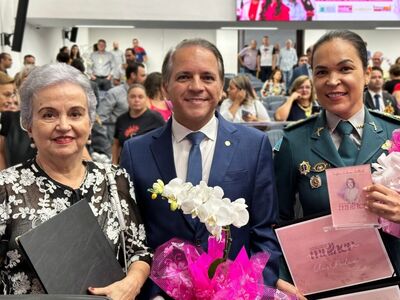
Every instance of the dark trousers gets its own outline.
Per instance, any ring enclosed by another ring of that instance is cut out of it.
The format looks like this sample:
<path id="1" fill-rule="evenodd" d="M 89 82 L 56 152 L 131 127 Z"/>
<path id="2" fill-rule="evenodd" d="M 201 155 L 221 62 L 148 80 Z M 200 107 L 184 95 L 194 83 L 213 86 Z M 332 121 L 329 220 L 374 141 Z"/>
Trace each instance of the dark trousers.
<path id="1" fill-rule="evenodd" d="M 270 78 L 272 71 L 272 66 L 261 66 L 260 68 L 260 72 L 259 77 L 262 82 L 264 82 Z"/>
<path id="2" fill-rule="evenodd" d="M 99 89 L 99 90 L 104 91 L 108 91 L 111 87 L 111 80 L 108 80 L 107 77 L 103 76 L 96 76 L 96 79 L 94 81 L 96 82 Z"/>
<path id="3" fill-rule="evenodd" d="M 257 70 L 256 72 L 256 70 L 252 70 L 246 67 L 244 67 L 244 71 L 245 73 L 249 73 L 256 77 Z"/>

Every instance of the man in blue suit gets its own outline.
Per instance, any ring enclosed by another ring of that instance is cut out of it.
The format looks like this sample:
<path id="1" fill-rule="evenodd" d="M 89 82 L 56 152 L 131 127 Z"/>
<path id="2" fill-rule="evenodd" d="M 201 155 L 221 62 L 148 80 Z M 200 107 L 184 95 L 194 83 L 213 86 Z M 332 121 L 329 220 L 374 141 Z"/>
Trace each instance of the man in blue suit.
<path id="1" fill-rule="evenodd" d="M 136 199 L 140 208 L 147 232 L 149 247 L 156 248 L 173 237 L 182 238 L 206 249 L 209 234 L 204 225 L 179 211 L 170 211 L 168 201 L 152 200 L 147 190 L 158 179 L 168 182 L 177 177 L 187 181 L 189 153 L 192 146 L 187 135 L 193 132 L 202 132 L 205 138 L 200 142 L 202 178 L 210 186 L 221 186 L 226 196 L 232 200 L 242 197 L 246 199 L 250 216 L 249 224 L 240 228 L 231 227 L 233 241 L 230 253 L 231 258 L 235 257 L 244 245 L 250 255 L 264 250 L 270 253 L 271 257 L 264 272 L 265 283 L 274 287 L 277 280 L 280 251 L 272 229 L 277 217 L 277 204 L 275 191 L 271 148 L 266 135 L 255 129 L 227 122 L 215 110 L 223 90 L 224 69 L 222 56 L 214 45 L 203 39 L 193 39 L 183 41 L 167 54 L 162 69 L 164 88 L 168 99 L 173 101 L 174 115 L 165 126 L 142 136 L 127 141 L 122 152 L 121 164 L 130 174 L 135 186 Z M 153 288 L 149 298 L 154 297 L 158 291 Z"/>

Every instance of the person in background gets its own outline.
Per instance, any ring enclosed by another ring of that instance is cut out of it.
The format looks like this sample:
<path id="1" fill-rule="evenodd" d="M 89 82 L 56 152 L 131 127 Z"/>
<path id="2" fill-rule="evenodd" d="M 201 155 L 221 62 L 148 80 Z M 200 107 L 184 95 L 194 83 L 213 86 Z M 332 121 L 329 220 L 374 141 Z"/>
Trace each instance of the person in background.
<path id="1" fill-rule="evenodd" d="M 129 106 L 129 110 L 117 118 L 115 126 L 114 141 L 112 147 L 112 160 L 113 164 L 119 164 L 119 161 L 121 150 L 126 140 L 130 138 L 138 136 L 165 125 L 165 121 L 159 113 L 148 108 L 148 100 L 144 86 L 140 84 L 132 84 L 128 90 L 127 101 Z"/>
<path id="2" fill-rule="evenodd" d="M 25 65 L 35 65 L 36 61 L 36 59 L 32 54 L 28 54 L 24 56 L 24 60 L 23 63 Z"/>
<path id="3" fill-rule="evenodd" d="M 283 139 L 275 148 L 274 160 L 278 195 L 280 219 L 285 222 L 296 218 L 294 209 L 297 196 L 303 210 L 304 218 L 321 213 L 330 213 L 330 207 L 325 169 L 374 163 L 384 151 L 383 146 L 391 137 L 392 131 L 400 126 L 400 121 L 388 115 L 366 109 L 363 100 L 364 87 L 369 81 L 369 73 L 366 48 L 363 39 L 354 32 L 343 30 L 341 31 L 331 31 L 325 34 L 315 43 L 312 58 L 313 80 L 319 104 L 324 108 L 320 113 L 303 121 L 286 127 Z M 385 233 L 381 233 L 382 238 L 397 274 L 400 269 L 400 240 Z"/>
<path id="4" fill-rule="evenodd" d="M 273 48 L 272 55 L 272 70 L 276 70 L 274 69 L 279 68 L 280 60 L 280 44 L 278 43 L 276 43 Z"/>
<path id="5" fill-rule="evenodd" d="M 307 18 L 307 13 L 301 1 L 299 0 L 283 0 L 283 2 L 289 9 L 289 20 L 292 21 L 305 21 Z"/>
<path id="6" fill-rule="evenodd" d="M 88 74 L 90 75 L 90 79 L 96 82 L 98 86 L 100 91 L 107 91 L 111 88 L 112 76 L 115 71 L 115 63 L 113 55 L 109 52 L 105 50 L 106 48 L 106 41 L 103 39 L 99 39 L 97 43 L 97 51 L 92 53 L 91 53 L 90 57 L 91 65 L 88 65 Z"/>
<path id="7" fill-rule="evenodd" d="M 241 67 L 243 67 L 245 73 L 249 73 L 253 75 L 254 76 L 256 76 L 257 70 L 257 56 L 258 52 L 257 48 L 257 44 L 256 40 L 251 40 L 250 42 L 250 46 L 245 47 L 239 52 L 238 57 L 239 62 Z"/>
<path id="8" fill-rule="evenodd" d="M 396 85 L 400 83 L 400 64 L 395 64 L 391 66 L 389 70 L 390 80 L 386 81 L 383 87 L 383 89 L 387 91 L 389 94 L 393 94 L 394 88 Z"/>
<path id="9" fill-rule="evenodd" d="M 282 105 L 276 109 L 275 114 L 275 120 L 280 121 L 296 121 L 307 118 L 319 111 L 318 107 L 315 104 L 315 95 L 314 88 L 312 82 L 308 76 L 302 75 L 296 79 L 292 85 L 290 90 L 290 94 Z"/>
<path id="10" fill-rule="evenodd" d="M 240 10 L 237 15 L 238 20 L 243 21 L 257 21 L 261 20 L 261 14 L 264 2 L 263 0 L 243 0 L 242 2 L 242 6 Z"/>
<path id="11" fill-rule="evenodd" d="M 283 73 L 284 77 L 284 81 L 286 85 L 286 90 L 289 90 L 291 80 L 293 73 L 293 66 L 297 64 L 297 55 L 296 51 L 292 46 L 292 42 L 289 38 L 285 44 L 284 48 L 280 49 L 280 61 L 279 66 Z"/>
<path id="12" fill-rule="evenodd" d="M 16 237 L 56 215 L 78 201 L 88 201 L 96 213 L 96 217 L 116 257 L 118 257 L 121 247 L 125 247 L 128 267 L 127 275 L 121 280 L 104 287 L 89 287 L 88 292 L 95 295 L 105 295 L 115 300 L 134 299 L 150 273 L 151 254 L 146 245 L 146 234 L 133 194 L 133 187 L 125 171 L 114 166 L 97 164 L 82 158 L 95 116 L 96 101 L 87 78 L 72 66 L 57 63 L 36 68 L 21 87 L 21 124 L 28 132 L 37 148 L 37 154 L 35 158 L 21 165 L 2 171 L 1 176 L 9 179 L 0 182 L 0 200 L 6 208 L 0 218 L 1 234 L 0 270 L 2 275 L 1 290 L 6 294 L 16 294 L 45 293 L 39 279 L 15 242 Z M 106 168 L 114 173 L 119 199 L 115 199 L 123 207 L 122 216 L 127 227 L 124 241 L 118 236 L 121 229 L 116 212 L 110 200 L 110 184 L 107 179 Z M 29 214 L 20 212 L 29 210 Z"/>
<path id="13" fill-rule="evenodd" d="M 383 70 L 379 67 L 372 67 L 371 72 L 370 79 L 367 86 L 367 91 L 364 92 L 364 98 L 365 106 L 368 108 L 387 113 L 392 114 L 399 115 L 399 111 L 396 100 L 392 95 L 387 92 L 382 90 L 384 82 L 383 77 Z"/>
<path id="14" fill-rule="evenodd" d="M 261 94 L 263 97 L 274 96 L 278 96 L 285 95 L 286 91 L 285 84 L 283 80 L 283 75 L 281 70 L 277 68 L 273 70 L 271 75 L 269 79 L 264 84 L 261 90 Z"/>
<path id="15" fill-rule="evenodd" d="M 4 111 L 7 111 L 9 106 L 17 99 L 16 89 L 14 81 L 14 78 L 10 77 L 6 73 L 0 72 L 0 113 Z"/>
<path id="16" fill-rule="evenodd" d="M 144 48 L 139 45 L 139 40 L 136 38 L 135 37 L 132 41 L 133 48 L 136 56 L 136 61 L 140 63 L 147 63 L 148 59 L 147 53 L 146 52 Z"/>
<path id="17" fill-rule="evenodd" d="M 289 21 L 289 8 L 281 1 L 283 0 L 266 0 L 262 12 L 263 20 L 268 21 Z"/>
<path id="18" fill-rule="evenodd" d="M 259 47 L 257 57 L 257 70 L 259 73 L 259 77 L 262 82 L 264 82 L 270 77 L 272 70 L 272 57 L 273 47 L 270 45 L 268 36 L 264 36 L 262 40 L 262 45 Z"/>
<path id="19" fill-rule="evenodd" d="M 149 246 L 155 248 L 174 237 L 189 241 L 205 249 L 209 235 L 204 225 L 179 211 L 170 211 L 166 201 L 152 200 L 148 189 L 158 178 L 166 183 L 176 177 L 197 185 L 201 179 L 211 187 L 220 186 L 224 191 L 224 196 L 232 200 L 243 197 L 249 207 L 250 222 L 241 228 L 231 227 L 232 243 L 229 255 L 233 259 L 244 245 L 250 255 L 262 251 L 267 251 L 271 256 L 264 271 L 265 283 L 275 287 L 278 271 L 280 251 L 271 226 L 276 223 L 277 206 L 274 179 L 272 168 L 272 154 L 267 135 L 256 129 L 226 121 L 215 109 L 221 97 L 224 77 L 224 66 L 222 56 L 214 45 L 203 39 L 186 39 L 168 52 L 164 60 L 162 69 L 163 83 L 167 98 L 173 102 L 174 113 L 166 125 L 147 134 L 128 140 L 124 145 L 121 158 L 121 164 L 134 179 L 135 191 L 148 235 Z M 192 177 L 187 177 L 189 153 L 194 138 L 192 133 L 203 139 L 199 144 L 201 155 L 200 163 L 201 168 L 188 168 L 195 173 Z M 150 282 L 143 289 L 143 299 L 151 299 L 162 292 L 158 287 Z"/>
<path id="20" fill-rule="evenodd" d="M 168 121 L 172 114 L 172 104 L 170 100 L 165 99 L 162 89 L 162 74 L 158 72 L 154 72 L 147 75 L 146 79 L 143 84 L 144 85 L 149 102 L 148 105 L 150 109 L 160 113 L 164 120 Z"/>
<path id="21" fill-rule="evenodd" d="M 124 54 L 119 48 L 119 43 L 115 41 L 113 43 L 113 50 L 110 51 L 114 58 L 115 67 L 114 71 L 115 73 L 115 70 L 119 70 L 123 68 L 123 65 L 125 61 Z M 117 86 L 117 85 L 121 84 L 121 77 L 119 76 L 120 77 L 113 76 L 113 86 Z"/>
<path id="22" fill-rule="evenodd" d="M 82 56 L 81 58 L 80 50 L 78 45 L 74 44 L 71 48 L 70 53 L 70 57 L 71 61 L 75 60 L 76 59 L 84 61 L 83 60 Z"/>
<path id="23" fill-rule="evenodd" d="M 134 52 L 133 48 L 127 48 L 125 51 L 125 62 L 118 67 L 120 68 L 116 68 L 113 75 L 114 81 L 117 80 L 121 84 L 125 83 L 127 78 L 126 77 L 126 70 L 128 66 L 129 65 L 134 64 L 136 61 L 135 50 Z"/>
<path id="24" fill-rule="evenodd" d="M 65 52 L 59 52 L 56 57 L 56 61 L 59 63 L 71 64 L 69 63 L 71 63 L 71 59 L 69 54 Z"/>
<path id="25" fill-rule="evenodd" d="M 312 47 L 308 47 L 306 51 L 306 55 L 302 55 L 299 59 L 298 67 L 294 68 L 290 84 L 291 86 L 295 80 L 300 76 L 303 75 L 308 76 L 311 80 L 312 78 L 312 71 L 310 63 L 311 63 L 312 49 Z"/>
<path id="26" fill-rule="evenodd" d="M 13 97 L 9 103 L 7 110 L 0 115 L 0 170 L 22 163 L 34 157 L 37 153 L 36 148 L 31 147 L 32 142 L 27 132 L 21 127 L 20 120 L 20 98 L 19 91 L 23 82 L 26 80 L 29 75 L 36 67 L 31 64 L 27 64 L 22 69 L 15 77 L 16 97 Z M 17 105 L 13 104 L 17 102 Z"/>
<path id="27" fill-rule="evenodd" d="M 270 118 L 263 104 L 258 100 L 255 92 L 247 76 L 243 75 L 238 75 L 230 80 L 228 91 L 228 98 L 223 101 L 220 108 L 220 114 L 227 120 L 233 122 L 251 122 L 270 121 Z"/>
<path id="28" fill-rule="evenodd" d="M 7 70 L 11 68 L 12 64 L 12 58 L 10 54 L 5 52 L 1 53 L 0 54 L 0 72 L 7 74 Z"/>

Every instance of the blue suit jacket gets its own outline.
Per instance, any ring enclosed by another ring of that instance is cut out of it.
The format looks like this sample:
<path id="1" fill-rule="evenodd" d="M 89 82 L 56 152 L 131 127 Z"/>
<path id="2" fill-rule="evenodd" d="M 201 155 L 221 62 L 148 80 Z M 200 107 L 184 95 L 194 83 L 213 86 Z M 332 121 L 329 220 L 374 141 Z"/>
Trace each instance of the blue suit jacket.
<path id="1" fill-rule="evenodd" d="M 300 76 L 302 75 L 309 76 L 308 69 L 308 64 L 303 64 L 303 65 L 296 67 L 293 71 L 292 77 L 291 79 L 290 86 L 292 85 L 295 80 L 296 79 Z"/>
<path id="2" fill-rule="evenodd" d="M 251 255 L 264 250 L 272 254 L 264 273 L 265 282 L 270 285 L 275 285 L 278 274 L 278 265 L 280 250 L 271 226 L 276 223 L 277 213 L 277 201 L 273 171 L 272 152 L 267 136 L 259 130 L 228 122 L 217 113 L 219 123 L 216 144 L 208 185 L 222 187 L 226 196 L 232 200 L 242 197 L 246 199 L 250 216 L 249 224 L 241 228 L 231 227 L 233 241 L 230 253 L 231 258 L 236 257 L 243 244 Z M 172 142 L 171 119 L 166 125 L 147 134 L 127 141 L 124 146 L 121 158 L 121 166 L 127 170 L 134 182 L 136 197 L 147 232 L 148 243 L 150 247 L 155 248 L 174 237 L 180 238 L 201 246 L 206 247 L 209 234 L 202 223 L 194 223 L 180 211 L 170 211 L 168 202 L 164 200 L 151 200 L 148 190 L 157 179 L 161 179 L 166 183 L 177 176 L 175 169 Z"/>

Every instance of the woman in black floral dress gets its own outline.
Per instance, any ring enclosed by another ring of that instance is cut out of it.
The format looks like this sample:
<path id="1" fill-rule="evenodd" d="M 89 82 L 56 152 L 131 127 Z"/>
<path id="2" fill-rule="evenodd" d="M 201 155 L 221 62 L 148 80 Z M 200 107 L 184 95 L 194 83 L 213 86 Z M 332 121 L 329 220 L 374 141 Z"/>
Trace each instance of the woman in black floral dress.
<path id="1" fill-rule="evenodd" d="M 15 237 L 39 225 L 78 201 L 88 201 L 91 208 L 117 257 L 123 244 L 120 238 L 120 227 L 115 208 L 112 203 L 106 170 L 112 170 L 117 186 L 119 199 L 113 198 L 120 203 L 125 223 L 128 228 L 125 232 L 125 250 L 127 254 L 128 272 L 125 278 L 108 286 L 88 288 L 90 293 L 98 295 L 106 295 L 113 299 L 134 299 L 148 276 L 150 268 L 151 254 L 146 245 L 146 234 L 136 204 L 133 187 L 125 170 L 116 167 L 83 160 L 82 155 L 90 133 L 95 116 L 96 101 L 89 82 L 80 72 L 65 64 L 50 64 L 34 70 L 23 85 L 21 91 L 21 124 L 27 131 L 38 151 L 36 158 L 25 163 L 0 172 L 0 265 L 2 292 L 8 294 L 42 293 L 43 289 L 15 242 Z"/>

